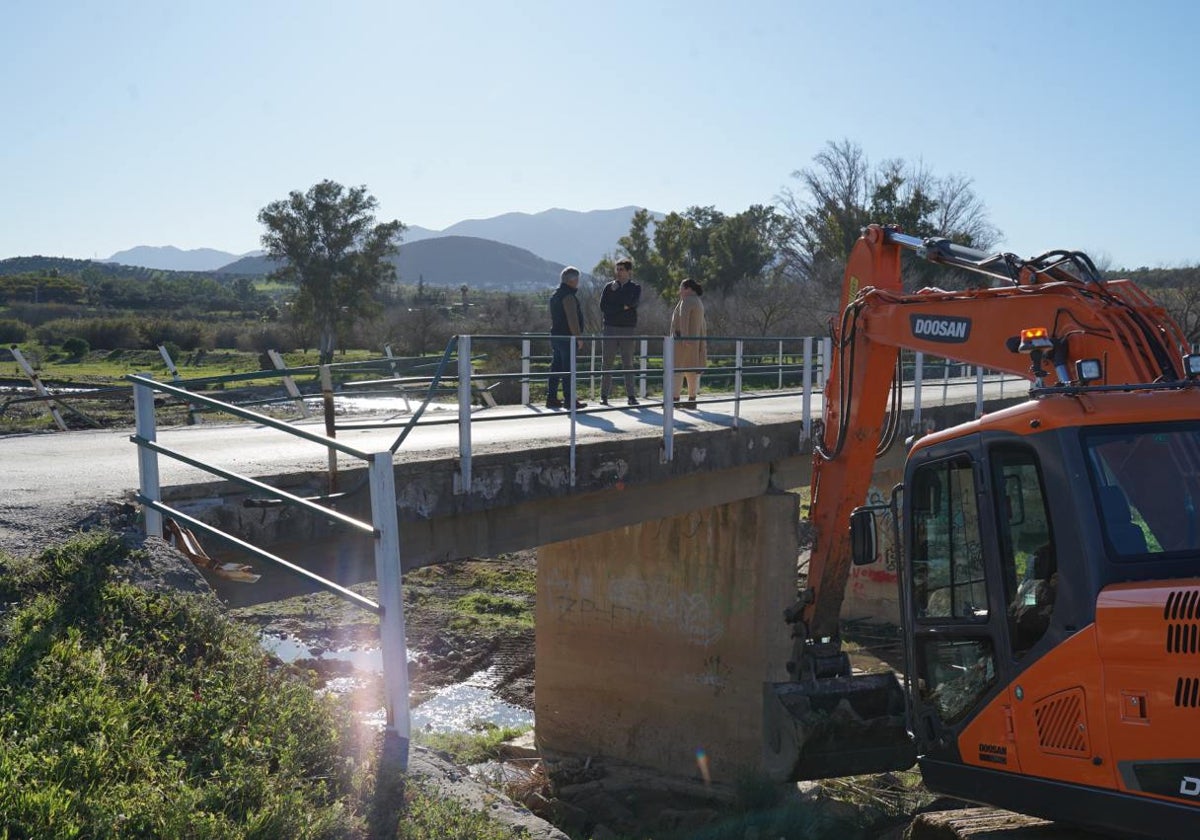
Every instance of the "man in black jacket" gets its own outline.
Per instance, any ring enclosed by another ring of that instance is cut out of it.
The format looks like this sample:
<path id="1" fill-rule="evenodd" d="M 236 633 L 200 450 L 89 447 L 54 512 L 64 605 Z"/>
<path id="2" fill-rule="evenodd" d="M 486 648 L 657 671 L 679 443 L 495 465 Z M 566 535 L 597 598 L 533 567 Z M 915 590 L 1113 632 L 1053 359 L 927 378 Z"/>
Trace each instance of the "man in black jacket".
<path id="1" fill-rule="evenodd" d="M 577 343 L 577 349 L 582 349 L 583 313 L 576 294 L 581 272 L 573 266 L 568 266 L 560 273 L 560 285 L 551 297 L 549 305 L 551 328 L 552 359 L 548 384 L 546 408 L 561 409 L 565 404 L 569 407 L 574 399 L 571 363 L 571 348 L 572 336 Z M 586 407 L 586 403 L 575 400 L 574 405 L 577 409 Z M 557 398 L 561 381 L 563 400 Z"/>
<path id="2" fill-rule="evenodd" d="M 615 263 L 615 279 L 604 287 L 600 301 L 605 339 L 603 343 L 603 373 L 601 387 L 601 403 L 607 406 L 612 384 L 612 377 L 616 356 L 620 354 L 628 404 L 634 406 L 639 404 L 634 392 L 634 352 L 637 321 L 637 311 L 641 290 L 639 285 L 632 280 L 632 259 L 622 258 Z"/>

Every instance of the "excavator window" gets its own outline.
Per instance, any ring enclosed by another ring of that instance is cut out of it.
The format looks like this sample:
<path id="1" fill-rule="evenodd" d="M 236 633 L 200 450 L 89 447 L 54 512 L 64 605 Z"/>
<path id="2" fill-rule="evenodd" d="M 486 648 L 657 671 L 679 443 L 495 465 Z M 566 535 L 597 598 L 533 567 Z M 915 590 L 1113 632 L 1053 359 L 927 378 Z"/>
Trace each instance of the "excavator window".
<path id="1" fill-rule="evenodd" d="M 989 612 L 974 461 L 964 455 L 918 466 L 908 483 L 913 495 L 909 500 L 911 537 L 912 599 L 916 625 L 917 687 L 924 704 L 945 723 L 954 723 L 974 708 L 996 680 L 995 650 L 987 629 Z M 962 628 L 944 636 L 942 631 L 951 627 Z"/>
<path id="2" fill-rule="evenodd" d="M 988 608 L 979 525 L 979 515 L 974 488 L 972 462 L 965 457 L 923 466 L 916 471 L 912 480 L 913 498 L 911 503 L 913 536 L 912 570 L 914 603 L 918 618 L 946 618 L 986 620 Z"/>
<path id="3" fill-rule="evenodd" d="M 1194 554 L 1200 547 L 1200 428 L 1195 422 L 1136 429 L 1120 428 L 1087 431 L 1084 440 L 1092 470 L 1096 509 L 1105 541 L 1116 560 L 1134 562 L 1176 552 Z"/>
<path id="4" fill-rule="evenodd" d="M 1040 640 L 1049 627 L 1058 587 L 1057 559 L 1048 510 L 1036 454 L 1028 447 L 1005 445 L 991 448 L 989 457 L 997 512 L 997 532 L 1011 648 L 1014 657 L 1021 657 Z"/>

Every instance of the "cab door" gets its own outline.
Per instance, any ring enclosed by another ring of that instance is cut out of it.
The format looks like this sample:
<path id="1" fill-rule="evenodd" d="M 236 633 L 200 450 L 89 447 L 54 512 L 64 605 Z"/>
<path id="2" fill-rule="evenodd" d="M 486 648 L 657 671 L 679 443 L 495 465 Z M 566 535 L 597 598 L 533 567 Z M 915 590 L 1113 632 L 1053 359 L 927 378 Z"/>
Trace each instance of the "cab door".
<path id="1" fill-rule="evenodd" d="M 904 501 L 906 516 L 906 573 L 903 578 L 909 670 L 906 680 L 910 701 L 910 722 L 922 756 L 961 764 L 957 741 L 964 726 L 998 693 L 998 652 L 1008 641 L 1003 610 L 997 609 L 1004 596 L 995 549 L 993 516 L 990 510 L 990 483 L 976 438 L 969 438 L 924 451 L 919 461 L 910 462 Z M 992 744 L 980 745 L 980 749 L 1004 749 L 1003 730 Z"/>

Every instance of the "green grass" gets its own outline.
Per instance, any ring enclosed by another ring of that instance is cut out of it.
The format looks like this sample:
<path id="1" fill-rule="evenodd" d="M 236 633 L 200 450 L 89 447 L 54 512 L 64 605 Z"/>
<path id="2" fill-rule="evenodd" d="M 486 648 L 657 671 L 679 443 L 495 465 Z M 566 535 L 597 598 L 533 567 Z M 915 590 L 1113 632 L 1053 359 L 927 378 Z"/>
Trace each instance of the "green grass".
<path id="1" fill-rule="evenodd" d="M 34 341 L 18 345 L 43 380 L 79 382 L 93 385 L 124 384 L 124 377 L 131 373 L 149 372 L 159 379 L 170 380 L 170 375 L 158 349 L 93 350 L 80 359 L 73 359 L 56 347 L 43 347 Z M 255 372 L 262 369 L 258 352 L 227 349 L 208 350 L 198 357 L 196 353 L 188 351 L 173 359 L 181 376 L 186 379 Z M 313 366 L 319 363 L 318 352 L 283 352 L 283 359 L 289 368 Z M 381 358 L 382 353 L 360 348 L 335 355 L 335 364 Z M 0 363 L 0 376 L 24 380 L 25 374 L 15 361 Z M 268 378 L 258 384 L 278 382 L 278 378 Z"/>
<path id="2" fill-rule="evenodd" d="M 489 723 L 480 724 L 478 731 L 470 733 L 416 731 L 413 736 L 413 742 L 447 754 L 454 763 L 461 765 L 471 765 L 499 759 L 502 744 L 525 733 L 529 728 L 498 727 Z"/>
<path id="3" fill-rule="evenodd" d="M 315 693 L 311 674 L 271 664 L 251 629 L 227 620 L 214 600 L 193 596 L 152 594 L 122 582 L 114 571 L 130 553 L 115 535 L 85 535 L 31 559 L 0 555 L 0 838 L 315 838 L 402 837 L 414 840 L 463 836 L 504 838 L 482 817 L 388 776 L 376 786 L 377 739 L 365 732 L 339 700 Z"/>
<path id="4" fill-rule="evenodd" d="M 458 599 L 454 604 L 455 613 L 449 622 L 452 629 L 467 629 L 492 628 L 497 630 L 505 628 L 532 628 L 534 624 L 534 615 L 530 605 L 517 599 L 480 592 L 473 592 Z"/>
<path id="5" fill-rule="evenodd" d="M 458 838 L 476 840 L 513 840 L 513 833 L 488 819 L 485 813 L 468 809 L 461 804 L 454 801 L 439 798 L 420 785 L 413 785 L 408 787 L 404 794 L 405 819 L 400 823 L 397 835 L 398 840 L 422 840 Z"/>

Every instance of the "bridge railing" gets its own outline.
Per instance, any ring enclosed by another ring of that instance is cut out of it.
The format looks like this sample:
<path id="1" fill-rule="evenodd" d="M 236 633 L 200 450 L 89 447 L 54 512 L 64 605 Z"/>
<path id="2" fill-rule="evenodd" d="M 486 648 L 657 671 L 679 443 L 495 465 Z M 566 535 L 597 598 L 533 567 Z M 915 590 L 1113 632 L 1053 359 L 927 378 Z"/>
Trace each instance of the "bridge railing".
<path id="1" fill-rule="evenodd" d="M 139 491 L 137 497 L 144 510 L 146 534 L 163 537 L 163 515 L 190 529 L 199 530 L 263 561 L 271 563 L 379 616 L 387 717 L 385 737 L 389 739 L 401 769 L 406 769 L 410 732 L 409 694 L 398 519 L 392 451 L 373 453 L 258 412 L 141 375 L 126 376 L 133 386 L 136 433 L 130 439 L 138 447 Z M 162 455 L 310 513 L 372 537 L 380 604 L 354 592 L 173 507 L 162 500 L 157 459 Z M 366 462 L 371 521 L 363 521 L 239 473 L 194 458 L 157 442 L 155 392 L 178 398 L 277 430 L 325 448 L 334 463 L 338 453 Z"/>
<path id="2" fill-rule="evenodd" d="M 704 390 L 695 407 L 706 420 L 719 420 L 738 427 L 744 401 L 795 396 L 804 439 L 811 437 L 815 400 L 820 398 L 829 366 L 831 344 L 828 338 L 785 336 L 704 336 L 709 352 L 704 368 L 685 368 L 675 363 L 677 342 L 699 340 L 689 336 L 631 336 L 638 349 L 632 368 L 603 369 L 603 336 L 583 336 L 582 343 L 570 342 L 569 370 L 562 374 L 570 383 L 569 393 L 588 398 L 587 415 L 608 411 L 661 410 L 664 459 L 673 458 L 676 404 L 663 396 L 672 393 L 675 374 L 690 371 L 700 372 Z M 359 429 L 404 425 L 404 430 L 391 449 L 394 453 L 432 401 L 453 402 L 457 409 L 440 419 L 427 419 L 422 422 L 457 424 L 459 456 L 458 493 L 471 491 L 472 429 L 478 422 L 529 420 L 529 414 L 477 413 L 477 409 L 517 403 L 540 413 L 550 372 L 551 335 L 528 332 L 519 336 L 479 334 L 452 337 L 434 376 L 355 383 L 379 389 L 427 386 L 419 407 L 407 421 L 333 423 L 336 428 Z M 951 386 L 975 380 L 977 415 L 982 413 L 985 382 L 998 385 L 1002 397 L 1005 383 L 1020 380 L 951 361 L 904 353 L 901 360 L 904 389 L 913 413 L 912 428 L 920 429 L 923 397 L 935 396 L 938 387 L 945 403 Z M 570 418 L 568 432 L 570 483 L 574 486 L 579 409 L 566 400 L 563 413 Z M 613 405 L 602 408 L 594 403 L 604 375 L 612 375 Z M 627 406 L 616 394 L 624 394 L 624 374 L 632 375 L 638 406 Z"/>

